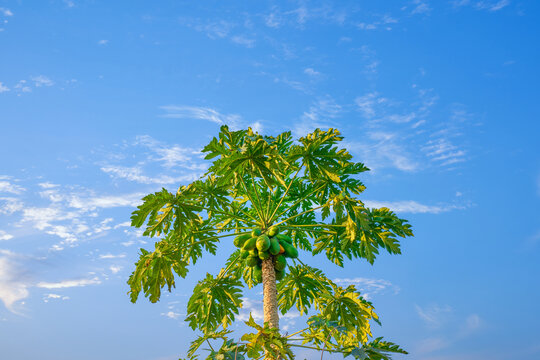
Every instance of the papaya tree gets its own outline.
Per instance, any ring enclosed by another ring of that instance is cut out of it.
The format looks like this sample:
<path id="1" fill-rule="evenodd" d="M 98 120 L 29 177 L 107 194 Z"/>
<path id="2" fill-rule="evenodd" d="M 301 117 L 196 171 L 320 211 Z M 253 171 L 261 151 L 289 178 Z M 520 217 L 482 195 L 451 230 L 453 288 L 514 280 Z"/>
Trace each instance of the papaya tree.
<path id="1" fill-rule="evenodd" d="M 275 136 L 263 136 L 251 130 L 232 131 L 225 125 L 203 150 L 206 160 L 212 161 L 207 172 L 199 179 L 173 193 L 165 189 L 146 196 L 131 216 L 132 226 L 144 228 L 144 235 L 158 238 L 153 251 L 142 249 L 129 280 L 131 301 L 135 303 L 141 291 L 152 302 L 158 301 L 165 285 L 170 292 L 175 285 L 176 277 L 185 278 L 190 268 L 206 253 L 214 255 L 222 241 L 232 242 L 237 249 L 229 255 L 218 275 L 209 274 L 197 283 L 187 305 L 187 323 L 202 334 L 192 343 L 186 358 L 197 359 L 204 343 L 210 345 L 208 359 L 294 359 L 294 348 L 307 348 L 362 359 L 388 359 L 391 353 L 407 353 L 397 345 L 379 338 L 373 339 L 371 324 L 380 322 L 372 304 L 353 286 L 341 287 L 326 277 L 322 271 L 308 264 L 312 256 L 324 256 L 335 265 L 343 267 L 346 261 L 365 260 L 372 264 L 382 248 L 391 254 L 400 254 L 399 238 L 412 236 L 411 226 L 388 208 L 371 209 L 357 198 L 366 188 L 357 175 L 369 170 L 364 164 L 352 161 L 352 156 L 338 145 L 343 138 L 336 129 L 317 130 L 295 141 L 289 131 Z M 229 328 L 242 306 L 242 290 L 262 284 L 264 324 L 256 324 L 252 317 L 245 323 L 254 330 L 237 341 L 229 337 L 232 332 Z M 290 335 L 279 333 L 279 314 L 285 314 L 294 307 L 301 313 L 310 315 L 304 328 Z M 211 347 L 217 340 L 222 346 Z"/>

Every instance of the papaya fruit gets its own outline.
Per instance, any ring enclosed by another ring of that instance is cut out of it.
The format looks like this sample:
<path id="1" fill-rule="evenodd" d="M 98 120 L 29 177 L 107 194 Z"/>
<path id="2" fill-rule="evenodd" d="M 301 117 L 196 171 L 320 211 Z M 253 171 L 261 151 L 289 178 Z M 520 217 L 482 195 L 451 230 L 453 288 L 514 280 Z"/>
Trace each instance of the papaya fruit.
<path id="1" fill-rule="evenodd" d="M 244 244 L 242 248 L 244 250 L 249 251 L 255 248 L 256 246 L 256 244 L 257 238 L 249 238 Z"/>
<path id="2" fill-rule="evenodd" d="M 276 236 L 280 242 L 284 241 L 290 244 L 292 244 L 292 238 L 285 234 L 277 234 Z"/>
<path id="3" fill-rule="evenodd" d="M 262 269 L 255 267 L 253 270 L 253 276 L 254 280 L 258 283 L 261 283 L 262 281 Z"/>
<path id="4" fill-rule="evenodd" d="M 298 256 L 298 251 L 293 245 L 285 243 L 282 244 L 282 245 L 285 251 L 283 255 L 290 258 L 297 258 Z"/>
<path id="5" fill-rule="evenodd" d="M 252 267 L 256 266 L 258 262 L 258 257 L 248 256 L 245 262 L 247 267 Z"/>
<path id="6" fill-rule="evenodd" d="M 239 248 L 243 248 L 242 247 L 247 240 L 251 238 L 251 234 L 249 233 L 247 234 L 243 234 L 236 237 L 235 238 L 233 242 L 234 245 Z"/>
<path id="7" fill-rule="evenodd" d="M 279 255 L 274 258 L 274 268 L 279 271 L 283 271 L 286 267 L 287 263 L 286 259 L 283 255 Z"/>
<path id="8" fill-rule="evenodd" d="M 270 240 L 267 235 L 263 234 L 258 237 L 256 241 L 256 246 L 259 251 L 265 251 L 269 249 L 270 245 Z"/>
<path id="9" fill-rule="evenodd" d="M 266 259 L 270 258 L 270 254 L 266 251 L 259 251 L 258 257 L 262 260 L 266 260 Z"/>
<path id="10" fill-rule="evenodd" d="M 247 258 L 249 256 L 249 252 L 244 250 L 241 250 L 240 254 L 240 258 L 243 259 Z"/>
<path id="11" fill-rule="evenodd" d="M 258 257 L 258 250 L 255 248 L 249 251 L 250 256 L 254 257 Z"/>
<path id="12" fill-rule="evenodd" d="M 271 226 L 268 230 L 268 236 L 272 237 L 277 235 L 279 232 L 279 228 L 276 226 Z"/>
<path id="13" fill-rule="evenodd" d="M 283 271 L 276 270 L 275 275 L 277 281 L 278 281 L 282 280 L 285 274 L 285 272 Z"/>
<path id="14" fill-rule="evenodd" d="M 285 251 L 282 245 L 280 243 L 280 250 L 278 254 L 283 254 Z"/>
<path id="15" fill-rule="evenodd" d="M 255 238 L 256 238 L 261 235 L 262 232 L 260 228 L 256 228 L 251 232 L 251 236 Z"/>
<path id="16" fill-rule="evenodd" d="M 270 243 L 270 247 L 268 251 L 273 255 L 277 255 L 280 251 L 280 245 L 278 240 L 276 240 L 278 239 L 274 237 L 270 239 L 271 245 Z"/>

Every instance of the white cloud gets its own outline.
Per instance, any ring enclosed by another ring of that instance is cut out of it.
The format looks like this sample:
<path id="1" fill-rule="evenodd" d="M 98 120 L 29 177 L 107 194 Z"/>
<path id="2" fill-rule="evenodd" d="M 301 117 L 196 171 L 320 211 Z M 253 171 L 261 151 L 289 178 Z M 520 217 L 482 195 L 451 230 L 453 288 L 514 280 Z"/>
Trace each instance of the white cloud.
<path id="1" fill-rule="evenodd" d="M 31 87 L 27 85 L 27 81 L 25 80 L 20 80 L 14 87 L 17 92 L 27 93 L 32 91 Z"/>
<path id="2" fill-rule="evenodd" d="M 28 283 L 24 280 L 24 273 L 13 260 L 14 254 L 8 251 L 1 251 L 0 254 L 5 256 L 0 256 L 0 298 L 8 310 L 14 313 L 18 313 L 14 305 L 29 296 Z"/>
<path id="3" fill-rule="evenodd" d="M 294 136 L 299 137 L 305 136 L 307 134 L 312 132 L 317 128 L 326 129 L 331 127 L 332 120 L 338 117 L 342 113 L 343 109 L 341 105 L 337 104 L 333 98 L 329 96 L 327 96 L 317 100 L 314 104 L 310 106 L 309 110 L 303 113 L 301 117 L 301 121 L 295 124 L 293 130 Z"/>
<path id="4" fill-rule="evenodd" d="M 70 8 L 71 8 L 75 6 L 75 3 L 73 1 L 69 0 L 63 0 L 63 1 L 69 9 Z"/>
<path id="5" fill-rule="evenodd" d="M 278 9 L 274 7 L 272 12 L 266 16 L 265 17 L 265 22 L 266 26 L 273 28 L 278 28 L 282 24 L 283 20 L 281 16 L 277 10 Z"/>
<path id="6" fill-rule="evenodd" d="M 51 294 L 44 294 L 43 299 L 43 300 L 46 304 L 48 302 L 52 299 L 57 300 L 61 300 L 66 301 L 64 300 L 68 300 L 71 298 L 68 296 L 64 296 L 57 294 L 49 293 Z"/>
<path id="7" fill-rule="evenodd" d="M 255 45 L 256 40 L 242 36 L 238 35 L 231 37 L 231 41 L 236 44 L 244 46 L 249 48 L 253 48 Z"/>
<path id="8" fill-rule="evenodd" d="M 166 175 L 160 175 L 156 177 L 152 177 L 144 175 L 141 168 L 137 167 L 111 166 L 105 166 L 100 169 L 114 178 L 118 178 L 145 184 L 175 184 L 184 181 L 192 181 L 197 179 L 200 175 L 198 174 L 189 174 L 173 177 Z"/>
<path id="9" fill-rule="evenodd" d="M 449 315 L 453 310 L 449 305 L 440 306 L 436 304 L 423 308 L 417 305 L 415 305 L 416 312 L 428 327 L 434 328 L 438 328 L 442 326 L 448 319 Z"/>
<path id="10" fill-rule="evenodd" d="M 111 265 L 109 268 L 113 274 L 115 274 L 122 270 L 123 267 L 121 266 L 115 265 Z"/>
<path id="11" fill-rule="evenodd" d="M 11 90 L 1 82 L 0 83 L 0 93 L 7 92 Z"/>
<path id="12" fill-rule="evenodd" d="M 497 11 L 502 9 L 510 4 L 510 0 L 500 0 L 498 1 L 480 1 L 475 4 L 476 8 L 482 10 L 487 10 L 491 12 Z"/>
<path id="13" fill-rule="evenodd" d="M 383 201 L 365 200 L 364 203 L 367 207 L 372 208 L 378 208 L 385 207 L 389 209 L 398 213 L 426 213 L 437 214 L 453 210 L 466 208 L 466 206 L 452 205 L 428 205 L 422 204 L 412 200 L 406 201 L 394 201 L 396 202 Z"/>
<path id="14" fill-rule="evenodd" d="M 0 214 L 4 214 L 9 215 L 13 214 L 15 212 L 22 210 L 24 207 L 24 203 L 20 200 L 16 198 L 12 197 L 0 197 Z"/>
<path id="15" fill-rule="evenodd" d="M 96 277 L 90 279 L 65 280 L 58 282 L 39 282 L 36 286 L 40 288 L 53 289 L 67 288 L 74 287 L 82 287 L 90 285 L 94 285 L 101 284 L 101 281 Z"/>
<path id="16" fill-rule="evenodd" d="M 99 259 L 110 259 L 125 258 L 126 256 L 126 254 L 121 254 L 115 255 L 108 253 L 109 254 L 105 254 L 99 255 Z"/>
<path id="17" fill-rule="evenodd" d="M 365 142 L 347 142 L 343 145 L 348 149 L 359 154 L 359 158 L 371 169 L 376 171 L 380 168 L 388 167 L 392 167 L 402 171 L 413 172 L 419 168 L 419 165 L 413 154 L 411 154 L 402 142 L 404 137 L 395 131 L 394 133 L 388 132 L 378 131 L 376 132 L 370 132 L 366 133 Z"/>
<path id="18" fill-rule="evenodd" d="M 304 73 L 310 76 L 316 77 L 314 76 L 319 76 L 321 73 L 317 71 L 312 68 L 306 68 L 305 70 L 304 68 Z"/>
<path id="19" fill-rule="evenodd" d="M 426 145 L 421 148 L 432 161 L 439 162 L 442 166 L 449 165 L 465 161 L 466 152 L 460 149 L 456 146 L 451 143 L 449 139 L 445 138 L 438 138 L 440 139 L 432 140 L 428 141 Z"/>
<path id="20" fill-rule="evenodd" d="M 41 75 L 35 77 L 31 77 L 32 81 L 34 81 L 34 85 L 37 87 L 47 86 L 48 87 L 54 85 L 54 83 L 52 80 L 45 76 Z"/>
<path id="21" fill-rule="evenodd" d="M 50 189 L 59 187 L 59 185 L 58 184 L 54 184 L 49 182 L 43 182 L 38 184 L 41 188 L 46 189 Z"/>
<path id="22" fill-rule="evenodd" d="M 103 39 L 98 41 L 98 45 L 107 45 L 109 42 L 109 40 Z"/>
<path id="23" fill-rule="evenodd" d="M 159 156 L 149 158 L 152 162 L 157 161 L 162 162 L 166 168 L 172 168 L 178 166 L 191 170 L 206 170 L 206 164 L 200 162 L 198 158 L 202 157 L 202 153 L 198 150 L 191 148 L 182 147 L 176 144 L 171 146 L 163 143 L 147 135 L 136 136 L 136 145 L 141 145 L 147 147 L 150 151 L 154 152 Z"/>
<path id="24" fill-rule="evenodd" d="M 0 230 L 0 241 L 7 240 L 9 240 L 13 238 L 13 235 L 9 234 L 2 230 Z"/>
<path id="25" fill-rule="evenodd" d="M 339 278 L 332 280 L 337 284 L 341 286 L 355 285 L 365 299 L 370 299 L 375 295 L 389 289 L 391 289 L 395 295 L 400 291 L 399 287 L 392 284 L 390 281 L 382 279 L 375 279 L 359 277 L 354 278 Z"/>
<path id="26" fill-rule="evenodd" d="M 83 198 L 76 195 L 71 196 L 69 202 L 69 206 L 73 208 L 79 209 L 83 209 L 85 211 L 94 210 L 98 208 L 132 207 L 134 207 L 140 204 L 142 197 L 147 194 L 141 193 L 132 193 L 134 194 L 129 194 L 114 196 L 113 195 L 88 197 Z"/>
<path id="27" fill-rule="evenodd" d="M 162 316 L 165 316 L 169 318 L 174 320 L 178 319 L 181 315 L 180 313 L 177 313 L 173 311 L 170 311 L 166 313 L 161 313 Z"/>
<path id="28" fill-rule="evenodd" d="M 233 126 L 239 124 L 241 117 L 236 114 L 223 114 L 213 109 L 207 107 L 167 105 L 159 107 L 167 113 L 161 117 L 169 118 L 205 120 L 221 125 L 227 124 Z"/>
<path id="29" fill-rule="evenodd" d="M 494 12 L 502 9 L 510 5 L 510 0 L 483 1 L 460 0 L 456 0 L 451 2 L 455 8 L 459 8 L 457 7 L 472 6 L 478 10 L 485 10 L 490 12 Z"/>
<path id="30" fill-rule="evenodd" d="M 431 10 L 432 10 L 427 1 L 421 0 L 413 0 L 413 9 L 410 14 L 427 14 L 431 12 Z"/>
<path id="31" fill-rule="evenodd" d="M 4 8 L 0 8 L 0 13 L 7 17 L 10 17 L 14 15 L 12 11 L 8 9 Z"/>
<path id="32" fill-rule="evenodd" d="M 5 192 L 15 194 L 20 194 L 26 190 L 26 189 L 16 184 L 14 184 L 9 181 L 5 180 L 1 180 L 0 183 L 0 192 Z"/>

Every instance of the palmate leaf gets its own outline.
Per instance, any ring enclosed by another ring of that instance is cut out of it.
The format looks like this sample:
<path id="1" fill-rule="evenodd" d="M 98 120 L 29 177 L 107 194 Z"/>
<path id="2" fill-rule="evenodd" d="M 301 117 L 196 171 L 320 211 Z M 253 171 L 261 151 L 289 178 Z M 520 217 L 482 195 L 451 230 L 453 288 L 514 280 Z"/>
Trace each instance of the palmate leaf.
<path id="1" fill-rule="evenodd" d="M 227 337 L 233 332 L 229 330 L 222 330 L 220 331 L 211 331 L 196 338 L 191 344 L 187 354 L 189 360 L 193 360 L 199 358 L 196 354 L 197 350 L 206 342 L 210 340 L 216 340 L 220 339 L 223 340 L 222 344 L 217 351 L 211 349 L 209 356 L 205 359 L 210 360 L 245 360 L 243 354 L 246 350 L 244 345 L 240 345 Z"/>
<path id="2" fill-rule="evenodd" d="M 131 220 L 131 225 L 137 227 L 143 226 L 148 217 L 146 228 L 143 235 L 152 237 L 158 235 L 167 234 L 172 226 L 175 231 L 183 231 L 185 226 L 187 226 L 190 222 L 199 218 L 197 212 L 201 211 L 200 205 L 193 201 L 192 196 L 183 194 L 181 190 L 175 195 L 163 188 L 162 191 L 150 194 L 143 198 L 143 204 L 139 205 L 137 210 L 132 213 Z"/>
<path id="3" fill-rule="evenodd" d="M 360 342 L 365 343 L 371 334 L 370 320 L 378 321 L 378 316 L 375 312 L 372 304 L 363 298 L 353 285 L 343 288 L 332 284 L 333 292 L 331 293 L 326 292 L 319 294 L 318 305 L 322 316 L 326 319 L 332 321 L 336 321 L 338 325 L 345 327 L 349 333 L 355 334 Z"/>
<path id="4" fill-rule="evenodd" d="M 286 314 L 294 305 L 303 314 L 307 312 L 310 307 L 316 303 L 321 293 L 326 292 L 330 292 L 332 288 L 328 280 L 321 270 L 304 265 L 298 265 L 294 266 L 288 266 L 288 274 L 277 284 L 278 296 L 278 305 L 282 314 Z"/>
<path id="5" fill-rule="evenodd" d="M 141 248 L 141 253 L 135 269 L 128 281 L 130 288 L 129 294 L 132 302 L 135 303 L 141 290 L 150 301 L 154 303 L 158 301 L 160 297 L 162 288 L 167 284 L 169 292 L 175 285 L 175 281 L 173 271 L 178 275 L 184 278 L 187 274 L 187 262 L 183 261 L 181 255 L 176 252 L 167 242 L 164 241 L 155 243 L 155 251 L 151 253 Z"/>
<path id="6" fill-rule="evenodd" d="M 188 315 L 186 319 L 192 329 L 198 329 L 206 333 L 221 324 L 225 328 L 234 321 L 234 315 L 238 314 L 238 310 L 241 306 L 241 289 L 242 285 L 240 281 L 234 277 L 222 274 L 215 277 L 208 273 L 205 278 L 196 285 L 189 300 L 187 309 Z"/>
<path id="7" fill-rule="evenodd" d="M 264 326 L 257 325 L 250 313 L 250 319 L 244 323 L 258 332 L 245 334 L 240 339 L 247 342 L 246 347 L 248 357 L 255 359 L 260 359 L 264 354 L 266 359 L 286 359 L 293 360 L 294 356 L 286 337 L 281 336 L 277 328 L 270 328 L 266 322 Z"/>
<path id="8" fill-rule="evenodd" d="M 391 342 L 383 341 L 383 337 L 379 337 L 367 344 L 356 347 L 351 348 L 344 351 L 344 357 L 352 356 L 356 359 L 381 360 L 392 360 L 391 353 L 408 354 L 408 352 L 402 349 L 397 345 Z"/>
<path id="9" fill-rule="evenodd" d="M 345 150 L 336 148 L 335 144 L 343 139 L 340 135 L 339 131 L 335 129 L 330 129 L 326 131 L 316 129 L 313 133 L 309 134 L 305 137 L 298 139 L 302 145 L 293 147 L 290 156 L 290 161 L 294 161 L 301 159 L 305 168 L 305 173 L 311 181 L 318 178 L 325 177 L 337 183 L 341 181 L 337 170 L 347 161 L 353 157 Z"/>

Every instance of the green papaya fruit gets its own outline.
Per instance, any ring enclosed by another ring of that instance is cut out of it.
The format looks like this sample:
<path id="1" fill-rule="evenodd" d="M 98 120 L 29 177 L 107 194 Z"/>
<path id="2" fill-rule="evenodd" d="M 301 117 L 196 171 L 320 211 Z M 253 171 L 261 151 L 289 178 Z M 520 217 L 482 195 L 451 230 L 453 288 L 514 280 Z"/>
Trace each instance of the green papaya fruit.
<path id="1" fill-rule="evenodd" d="M 285 274 L 285 271 L 281 271 L 277 270 L 275 272 L 276 280 L 278 281 L 282 280 Z"/>
<path id="2" fill-rule="evenodd" d="M 259 251 L 265 251 L 269 249 L 270 245 L 270 240 L 267 235 L 263 234 L 258 237 L 256 241 L 256 246 Z"/>
<path id="3" fill-rule="evenodd" d="M 244 250 L 249 251 L 255 248 L 256 246 L 257 238 L 249 238 L 244 244 L 242 248 Z"/>
<path id="4" fill-rule="evenodd" d="M 259 252 L 258 251 L 256 248 L 253 249 L 249 251 L 250 256 L 254 257 L 258 257 Z"/>
<path id="5" fill-rule="evenodd" d="M 272 237 L 277 235 L 279 232 L 279 228 L 276 226 L 271 226 L 268 230 L 268 236 Z"/>
<path id="6" fill-rule="evenodd" d="M 286 267 L 287 263 L 286 259 L 283 255 L 279 255 L 274 258 L 274 268 L 279 271 L 283 271 Z"/>
<path id="7" fill-rule="evenodd" d="M 251 236 L 255 238 L 261 235 L 262 232 L 260 228 L 256 228 L 251 232 Z"/>
<path id="8" fill-rule="evenodd" d="M 277 234 L 276 236 L 280 242 L 286 242 L 290 244 L 292 244 L 292 240 L 288 235 L 284 234 Z"/>
<path id="9" fill-rule="evenodd" d="M 254 280 L 258 283 L 261 283 L 262 281 L 262 269 L 255 267 L 253 270 L 253 276 Z"/>
<path id="10" fill-rule="evenodd" d="M 271 243 L 270 246 L 269 250 L 270 254 L 275 255 L 279 254 L 280 250 L 280 245 L 278 240 L 274 237 L 273 236 L 270 240 Z"/>
<path id="11" fill-rule="evenodd" d="M 240 258 L 242 259 L 246 259 L 249 255 L 249 252 L 244 250 L 241 250 L 240 254 Z"/>
<path id="12" fill-rule="evenodd" d="M 298 251 L 293 245 L 286 243 L 282 243 L 282 245 L 285 251 L 283 255 L 290 258 L 297 258 L 298 256 Z"/>
<path id="13" fill-rule="evenodd" d="M 256 266 L 258 262 L 258 258 L 257 257 L 249 256 L 246 260 L 245 262 L 247 267 L 252 267 Z"/>
<path id="14" fill-rule="evenodd" d="M 259 259 L 263 260 L 267 260 L 266 259 L 270 258 L 270 254 L 266 251 L 260 251 L 258 255 Z"/>
<path id="15" fill-rule="evenodd" d="M 249 233 L 247 234 L 243 234 L 236 237 L 235 238 L 233 242 L 234 245 L 239 248 L 243 248 L 242 247 L 247 240 L 251 238 L 251 234 Z"/>

